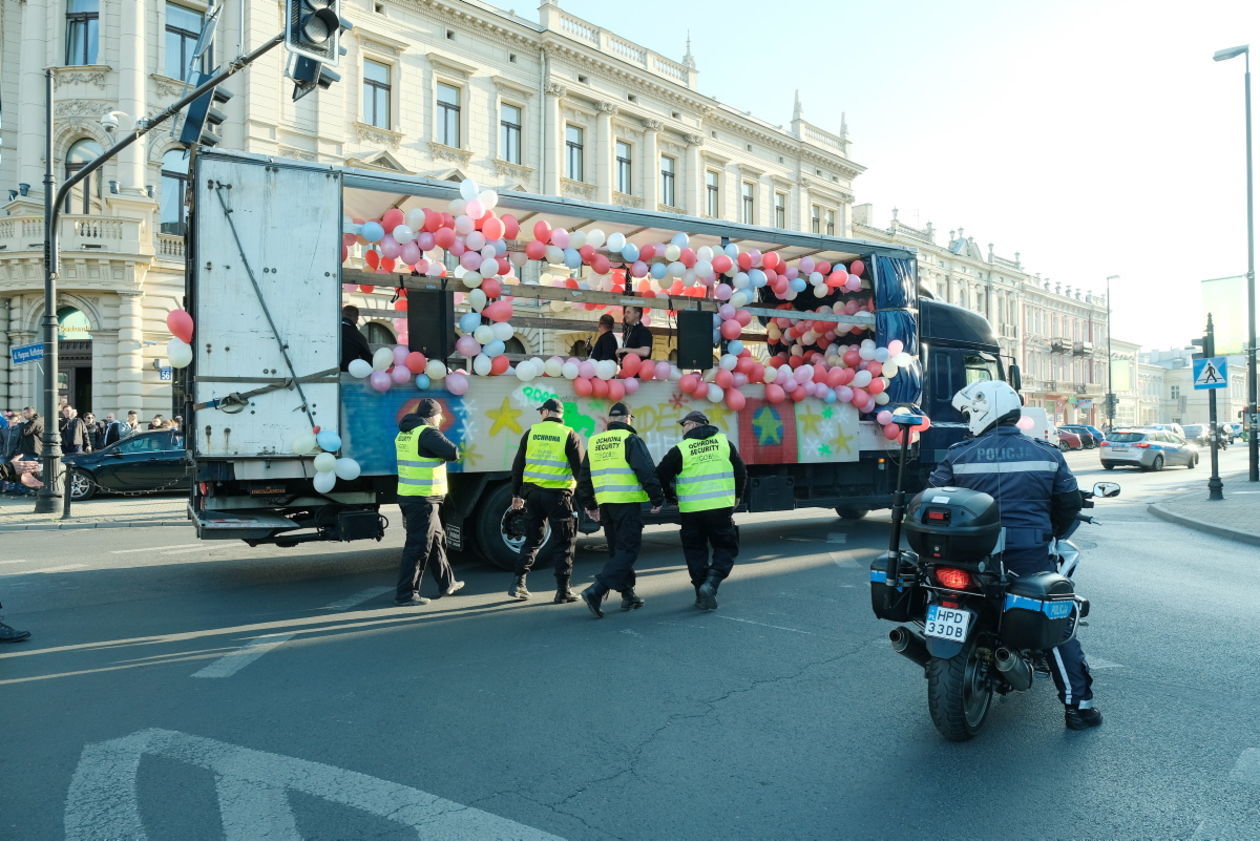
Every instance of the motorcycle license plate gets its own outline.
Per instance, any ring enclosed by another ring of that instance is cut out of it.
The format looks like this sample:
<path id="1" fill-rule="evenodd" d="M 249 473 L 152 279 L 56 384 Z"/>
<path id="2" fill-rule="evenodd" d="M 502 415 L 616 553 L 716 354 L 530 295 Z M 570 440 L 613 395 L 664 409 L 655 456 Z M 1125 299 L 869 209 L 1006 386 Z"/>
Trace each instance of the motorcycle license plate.
<path id="1" fill-rule="evenodd" d="M 947 608 L 934 604 L 928 607 L 925 623 L 924 634 L 928 636 L 958 642 L 964 641 L 974 614 L 971 610 Z"/>

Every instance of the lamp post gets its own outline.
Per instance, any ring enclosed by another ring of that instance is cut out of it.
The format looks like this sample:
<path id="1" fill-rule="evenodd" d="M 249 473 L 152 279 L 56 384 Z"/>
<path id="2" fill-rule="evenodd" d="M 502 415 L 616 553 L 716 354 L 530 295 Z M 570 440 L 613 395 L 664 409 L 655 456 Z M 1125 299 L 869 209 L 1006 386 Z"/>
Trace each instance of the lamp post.
<path id="1" fill-rule="evenodd" d="M 1119 275 L 1111 275 L 1106 278 L 1107 318 L 1107 395 L 1106 400 L 1107 430 L 1109 434 L 1114 427 L 1116 400 L 1113 388 L 1112 359 L 1111 299 L 1110 292 L 1111 280 L 1119 279 Z"/>
<path id="2" fill-rule="evenodd" d="M 1247 387 L 1246 426 L 1248 433 L 1249 461 L 1249 481 L 1260 481 L 1260 444 L 1257 426 L 1256 309 L 1253 192 L 1250 73 L 1249 66 L 1249 44 L 1216 51 L 1213 61 L 1224 61 L 1243 55 L 1245 62 L 1244 84 L 1245 112 L 1247 231 L 1248 253 L 1247 290 L 1248 340 L 1247 347 Z"/>

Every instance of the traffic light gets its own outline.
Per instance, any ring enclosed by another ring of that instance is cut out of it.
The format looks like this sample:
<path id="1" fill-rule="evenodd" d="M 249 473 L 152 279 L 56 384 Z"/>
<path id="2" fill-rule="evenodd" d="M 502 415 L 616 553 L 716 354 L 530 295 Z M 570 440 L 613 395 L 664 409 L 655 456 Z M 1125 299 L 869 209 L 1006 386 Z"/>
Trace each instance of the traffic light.
<path id="1" fill-rule="evenodd" d="M 189 103 L 179 141 L 187 147 L 198 145 L 210 147 L 218 144 L 222 139 L 218 132 L 219 127 L 226 119 L 226 115 L 221 109 L 232 97 L 231 93 L 218 86 Z M 218 72 L 217 68 L 213 73 L 200 73 L 194 86 L 202 85 Z"/>
<path id="2" fill-rule="evenodd" d="M 284 43 L 289 51 L 299 57 L 304 57 L 320 62 L 336 65 L 340 54 L 339 37 L 341 30 L 351 28 L 351 24 L 339 17 L 340 0 L 285 0 L 285 22 Z"/>
<path id="3" fill-rule="evenodd" d="M 341 79 L 340 74 L 330 69 L 322 63 L 311 59 L 305 56 L 294 56 L 294 63 L 287 74 L 296 82 L 293 93 L 293 100 L 297 101 L 317 88 L 326 89 Z"/>

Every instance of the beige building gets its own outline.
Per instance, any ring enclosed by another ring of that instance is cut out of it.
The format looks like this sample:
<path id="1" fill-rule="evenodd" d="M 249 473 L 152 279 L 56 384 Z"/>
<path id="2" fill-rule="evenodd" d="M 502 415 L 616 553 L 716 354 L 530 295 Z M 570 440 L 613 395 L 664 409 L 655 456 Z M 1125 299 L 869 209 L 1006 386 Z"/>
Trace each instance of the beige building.
<path id="1" fill-rule="evenodd" d="M 1193 378 L 1193 361 L 1194 347 L 1151 352 L 1143 355 L 1143 362 L 1161 372 L 1157 420 L 1147 422 L 1172 422 L 1182 424 L 1205 424 L 1209 418 L 1209 395 L 1212 390 L 1195 388 Z M 1218 422 L 1239 422 L 1246 405 L 1247 381 L 1246 358 L 1241 355 L 1226 356 L 1228 385 L 1216 390 Z"/>
<path id="2" fill-rule="evenodd" d="M 482 185 L 847 236 L 854 179 L 863 169 L 849 159 L 845 127 L 834 134 L 805 120 L 799 101 L 789 126 L 776 126 L 697 93 L 695 61 L 671 59 L 544 1 L 534 21 L 474 0 L 344 0 L 341 13 L 353 22 L 336 85 L 294 103 L 283 75 L 286 53 L 277 48 L 223 86 L 233 93 L 222 134 L 225 148 L 450 179 L 474 178 Z M 42 309 L 42 223 L 45 125 L 43 68 L 54 67 L 53 164 L 59 181 L 114 142 L 100 119 L 112 111 L 124 132 L 136 116 L 153 114 L 182 94 L 190 67 L 211 68 L 256 46 L 281 30 L 283 5 L 275 0 L 240 0 L 222 5 L 214 40 L 200 63 L 191 56 L 209 6 L 196 0 L 0 0 L 0 97 L 4 118 L 0 135 L 0 408 L 35 402 L 43 375 L 37 362 L 11 364 L 9 349 L 37 343 Z M 165 126 L 125 151 L 72 196 L 62 214 L 59 314 L 62 336 L 62 394 L 82 410 L 169 412 L 172 395 L 162 375 L 166 313 L 182 299 L 185 155 Z M 388 319 L 367 328 L 370 339 L 391 339 Z"/>

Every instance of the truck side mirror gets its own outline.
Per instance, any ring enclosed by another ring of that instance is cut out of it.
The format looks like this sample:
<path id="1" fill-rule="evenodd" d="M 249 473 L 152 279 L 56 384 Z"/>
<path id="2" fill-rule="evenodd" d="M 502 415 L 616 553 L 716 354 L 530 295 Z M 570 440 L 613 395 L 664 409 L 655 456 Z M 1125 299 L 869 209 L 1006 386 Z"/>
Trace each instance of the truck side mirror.
<path id="1" fill-rule="evenodd" d="M 1014 390 L 1018 392 L 1022 391 L 1022 380 L 1020 368 L 1017 364 L 1012 363 L 1008 369 L 1009 383 Z"/>

